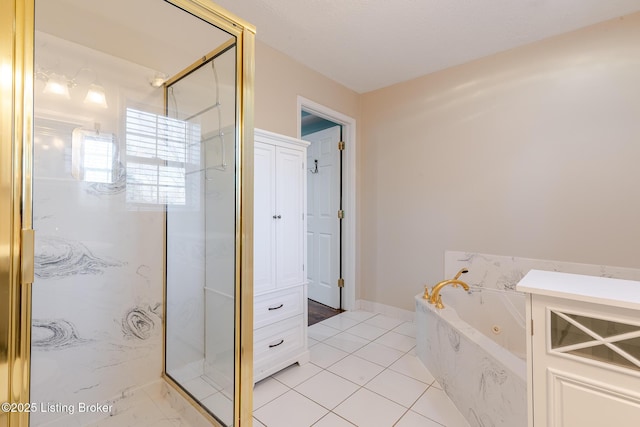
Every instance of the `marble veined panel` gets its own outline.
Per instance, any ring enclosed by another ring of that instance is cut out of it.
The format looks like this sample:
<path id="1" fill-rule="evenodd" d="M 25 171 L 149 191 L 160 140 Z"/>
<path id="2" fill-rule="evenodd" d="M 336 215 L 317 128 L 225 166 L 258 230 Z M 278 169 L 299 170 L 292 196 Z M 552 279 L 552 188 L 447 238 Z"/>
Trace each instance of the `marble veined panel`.
<path id="1" fill-rule="evenodd" d="M 464 323 L 451 310 L 446 317 L 417 295 L 416 300 L 416 322 L 418 326 L 416 354 L 436 379 L 442 388 L 473 427 L 509 427 L 526 425 L 527 406 L 526 395 L 525 362 L 516 358 Z"/>
<path id="2" fill-rule="evenodd" d="M 441 293 L 444 305 L 453 307 L 460 317 L 475 328 L 493 340 L 517 355 L 524 358 L 525 351 L 525 294 L 515 290 L 516 284 L 532 269 L 563 272 L 635 280 L 640 280 L 640 270 L 636 269 L 607 266 L 496 255 L 453 251 L 445 251 L 445 259 L 444 278 L 452 278 L 461 268 L 466 268 L 470 271 L 460 277 L 471 287 L 470 292 L 448 287 L 444 288 Z"/>
<path id="3" fill-rule="evenodd" d="M 487 288 L 511 292 L 516 292 L 515 287 L 525 274 L 532 269 L 570 273 L 633 280 L 640 280 L 640 270 L 638 269 L 558 261 L 534 259 L 508 256 L 452 251 L 445 251 L 445 259 L 444 278 L 453 277 L 457 271 L 464 267 L 470 271 L 462 277 L 468 284 L 482 288 Z"/>
<path id="4" fill-rule="evenodd" d="M 71 130 L 76 126 L 48 120 L 44 130 L 41 121 L 35 125 L 34 212 L 34 228 L 36 232 L 35 275 L 32 296 L 32 345 L 31 402 L 70 404 L 103 402 L 131 388 L 158 380 L 162 371 L 163 229 L 164 225 L 162 209 L 141 210 L 126 203 L 123 176 L 119 174 L 114 183 L 92 183 L 75 180 L 71 172 Z M 37 426 L 64 416 L 61 412 L 32 413 L 32 425 Z"/>

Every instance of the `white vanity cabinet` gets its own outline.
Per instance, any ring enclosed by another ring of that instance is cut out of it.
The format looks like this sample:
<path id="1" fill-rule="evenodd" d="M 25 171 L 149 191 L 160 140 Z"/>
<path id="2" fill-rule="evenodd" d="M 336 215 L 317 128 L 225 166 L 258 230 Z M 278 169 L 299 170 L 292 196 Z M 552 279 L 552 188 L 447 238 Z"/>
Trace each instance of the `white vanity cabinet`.
<path id="1" fill-rule="evenodd" d="M 310 359 L 307 344 L 307 286 L 304 264 L 306 260 L 306 151 L 308 142 L 256 129 L 254 155 L 254 381 L 258 381 L 296 362 L 305 363 Z"/>
<path id="2" fill-rule="evenodd" d="M 640 425 L 640 282 L 563 273 L 531 270 L 518 284 L 517 290 L 528 293 L 527 313 L 529 326 L 528 363 L 529 427 L 599 427 L 603 426 L 634 427 Z"/>

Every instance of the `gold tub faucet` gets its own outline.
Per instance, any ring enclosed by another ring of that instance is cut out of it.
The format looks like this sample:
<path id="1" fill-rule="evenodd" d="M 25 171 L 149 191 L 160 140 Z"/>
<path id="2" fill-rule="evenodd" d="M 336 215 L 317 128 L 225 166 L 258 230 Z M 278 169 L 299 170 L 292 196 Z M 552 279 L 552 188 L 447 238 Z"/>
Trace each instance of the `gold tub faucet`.
<path id="1" fill-rule="evenodd" d="M 450 279 L 442 281 L 433 286 L 430 297 L 428 293 L 427 287 L 425 290 L 424 298 L 427 299 L 430 304 L 435 304 L 436 308 L 440 309 L 444 308 L 440 294 L 442 288 L 448 285 L 451 285 L 456 288 L 459 284 L 465 291 L 469 291 L 469 286 L 464 282 L 458 279 L 460 276 L 468 272 L 469 269 L 463 268 L 455 275 L 453 279 Z"/>

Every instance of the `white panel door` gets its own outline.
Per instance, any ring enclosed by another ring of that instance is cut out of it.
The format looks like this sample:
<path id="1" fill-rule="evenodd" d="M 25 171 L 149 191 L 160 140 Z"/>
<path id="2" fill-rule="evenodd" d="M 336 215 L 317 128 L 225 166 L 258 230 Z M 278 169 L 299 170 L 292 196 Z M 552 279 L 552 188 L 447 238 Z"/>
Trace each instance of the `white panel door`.
<path id="1" fill-rule="evenodd" d="M 276 217 L 275 221 L 276 231 L 276 267 L 277 287 L 282 287 L 298 285 L 304 282 L 304 237 L 303 233 L 304 227 L 304 160 L 302 151 L 276 147 Z"/>
<path id="2" fill-rule="evenodd" d="M 254 292 L 258 294 L 262 292 L 275 289 L 276 285 L 275 256 L 276 258 L 275 243 L 276 210 L 275 201 L 275 157 L 276 151 L 274 146 L 255 142 L 254 169 Z"/>
<path id="3" fill-rule="evenodd" d="M 308 256 L 307 266 L 308 292 L 309 298 L 334 308 L 339 308 L 339 290 L 338 286 L 340 253 L 339 220 L 337 216 L 339 207 L 340 185 L 340 163 L 338 145 L 340 138 L 340 127 L 338 126 L 307 135 L 303 138 L 311 143 L 307 151 L 307 181 L 308 185 L 307 198 L 307 234 Z M 317 174 L 315 167 L 317 159 Z"/>

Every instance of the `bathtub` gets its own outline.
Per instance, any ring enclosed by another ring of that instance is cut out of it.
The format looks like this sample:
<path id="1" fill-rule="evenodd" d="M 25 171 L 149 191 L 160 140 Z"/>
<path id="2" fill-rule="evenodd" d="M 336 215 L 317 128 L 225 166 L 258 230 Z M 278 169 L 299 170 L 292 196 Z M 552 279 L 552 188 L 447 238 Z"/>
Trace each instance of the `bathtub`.
<path id="1" fill-rule="evenodd" d="M 473 427 L 525 427 L 527 423 L 526 380 L 526 361 L 519 357 L 461 319 L 453 308 L 449 307 L 439 310 L 429 303 L 420 294 L 415 297 L 416 308 L 415 317 L 417 334 L 416 339 L 416 355 L 433 375 L 446 393 Z"/>

